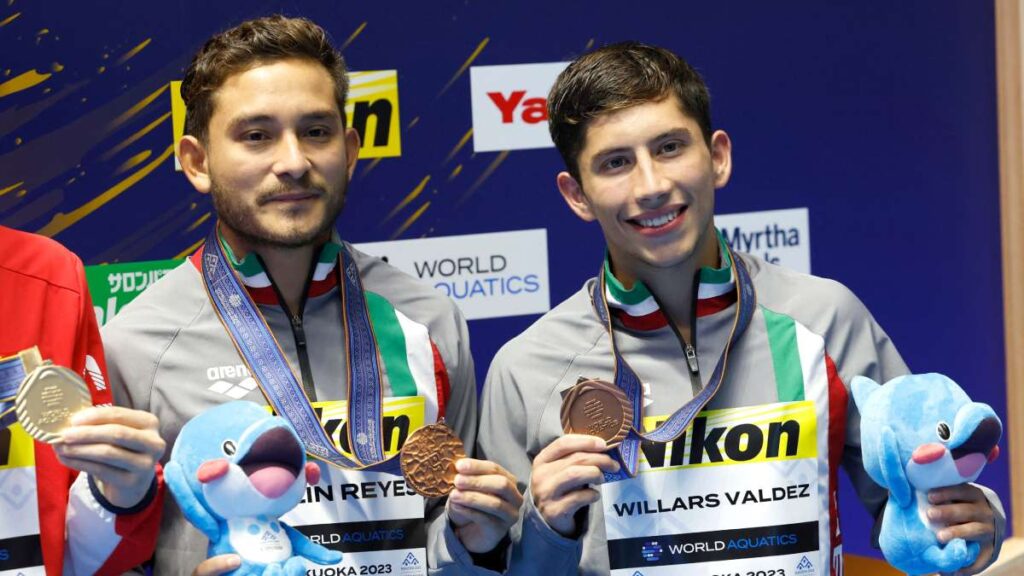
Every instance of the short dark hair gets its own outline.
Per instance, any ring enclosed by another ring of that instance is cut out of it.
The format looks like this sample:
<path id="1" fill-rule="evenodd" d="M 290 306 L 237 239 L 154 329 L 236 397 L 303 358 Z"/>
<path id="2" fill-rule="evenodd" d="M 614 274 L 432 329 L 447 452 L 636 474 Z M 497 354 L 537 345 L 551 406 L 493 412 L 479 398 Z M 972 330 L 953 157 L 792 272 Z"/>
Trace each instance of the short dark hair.
<path id="1" fill-rule="evenodd" d="M 213 111 L 213 95 L 231 75 L 262 65 L 290 58 L 308 59 L 323 65 L 334 82 L 336 99 L 343 124 L 345 120 L 345 103 L 349 87 L 346 67 L 343 57 L 331 44 L 326 32 L 318 25 L 305 18 L 289 18 L 282 15 L 274 15 L 244 22 L 209 39 L 193 58 L 185 73 L 181 86 L 181 94 L 186 107 L 185 133 L 205 141 Z"/>
<path id="2" fill-rule="evenodd" d="M 579 182 L 578 157 L 585 144 L 586 130 L 590 121 L 600 115 L 676 95 L 684 113 L 696 120 L 702 131 L 705 142 L 710 146 L 711 128 L 709 92 L 701 76 L 684 60 L 669 50 L 632 41 L 605 46 L 579 57 L 560 73 L 551 90 L 547 102 L 550 134 L 570 174 Z"/>

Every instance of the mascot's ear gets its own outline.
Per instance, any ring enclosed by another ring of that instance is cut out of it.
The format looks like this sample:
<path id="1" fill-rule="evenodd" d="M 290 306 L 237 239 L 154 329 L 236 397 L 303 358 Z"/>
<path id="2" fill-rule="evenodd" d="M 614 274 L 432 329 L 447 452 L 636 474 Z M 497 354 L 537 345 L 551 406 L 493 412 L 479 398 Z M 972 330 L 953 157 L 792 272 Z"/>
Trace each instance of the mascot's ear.
<path id="1" fill-rule="evenodd" d="M 172 460 L 164 467 L 164 478 L 166 483 L 186 518 L 211 540 L 218 539 L 220 531 L 216 520 L 196 497 L 185 476 L 184 470 L 178 462 Z"/>
<path id="2" fill-rule="evenodd" d="M 901 508 L 907 507 L 911 502 L 913 495 L 911 488 L 904 471 L 904 463 L 900 457 L 898 443 L 894 432 L 890 427 L 886 426 L 881 429 L 880 444 L 881 471 L 890 493 L 890 498 L 894 499 Z"/>
<path id="3" fill-rule="evenodd" d="M 855 376 L 851 382 L 851 389 L 858 409 L 862 409 L 866 404 L 870 395 L 880 388 L 880 385 L 871 379 L 863 376 Z"/>

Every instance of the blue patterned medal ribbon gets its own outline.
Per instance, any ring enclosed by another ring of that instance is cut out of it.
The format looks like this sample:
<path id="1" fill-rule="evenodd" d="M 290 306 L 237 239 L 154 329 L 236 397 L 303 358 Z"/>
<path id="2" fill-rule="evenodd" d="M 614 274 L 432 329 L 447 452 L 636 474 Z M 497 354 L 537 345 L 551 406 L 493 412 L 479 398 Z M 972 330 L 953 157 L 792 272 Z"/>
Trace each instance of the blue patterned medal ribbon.
<path id="1" fill-rule="evenodd" d="M 12 400 L 17 393 L 20 385 L 26 376 L 21 358 L 17 355 L 0 360 L 0 401 Z"/>
<path id="2" fill-rule="evenodd" d="M 259 384 L 269 404 L 293 425 L 311 455 L 341 468 L 380 471 L 400 475 L 399 458 L 384 459 L 380 430 L 382 408 L 380 375 L 376 346 L 358 278 L 358 270 L 344 249 L 342 267 L 350 264 L 354 282 L 347 267 L 343 275 L 342 291 L 349 372 L 349 426 L 354 454 L 358 461 L 353 461 L 339 451 L 323 428 L 307 397 L 261 313 L 241 282 L 223 250 L 214 227 L 206 241 L 202 261 L 202 274 L 207 291 L 214 308 L 251 373 Z M 353 288 L 358 288 L 358 296 L 353 296 Z"/>
<path id="3" fill-rule="evenodd" d="M 748 327 L 756 306 L 756 297 L 753 284 L 745 265 L 728 247 L 726 251 L 735 271 L 737 290 L 737 300 L 733 326 L 728 341 L 712 372 L 709 383 L 692 399 L 676 411 L 660 426 L 646 434 L 641 433 L 643 419 L 642 388 L 639 378 L 618 351 L 615 345 L 613 328 L 605 294 L 606 287 L 603 267 L 598 281 L 594 283 L 591 294 L 594 309 L 608 332 L 615 360 L 615 384 L 623 391 L 633 404 L 633 421 L 631 430 L 618 448 L 612 451 L 612 455 L 622 466 L 618 473 L 605 473 L 606 482 L 621 480 L 635 476 L 638 468 L 640 447 L 643 440 L 665 443 L 675 440 L 688 428 L 696 416 L 716 394 L 725 376 L 729 352 Z"/>

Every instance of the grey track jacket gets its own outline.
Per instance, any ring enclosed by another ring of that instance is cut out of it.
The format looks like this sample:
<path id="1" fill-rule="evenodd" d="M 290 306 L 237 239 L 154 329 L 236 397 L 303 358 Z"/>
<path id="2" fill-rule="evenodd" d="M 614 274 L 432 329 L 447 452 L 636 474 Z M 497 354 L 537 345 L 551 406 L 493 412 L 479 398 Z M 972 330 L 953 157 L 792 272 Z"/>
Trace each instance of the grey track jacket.
<path id="1" fill-rule="evenodd" d="M 838 490 L 835 473 L 842 464 L 866 507 L 878 519 L 888 494 L 867 476 L 860 461 L 859 415 L 847 385 L 855 375 L 865 375 L 881 383 L 909 371 L 891 342 L 860 301 L 840 283 L 783 269 L 747 254 L 740 254 L 752 276 L 758 304 L 749 328 L 730 354 L 727 376 L 707 410 L 765 405 L 791 399 L 783 395 L 814 401 L 818 430 L 819 557 L 813 560 L 819 574 L 839 572 L 841 541 L 837 533 L 838 511 L 833 503 Z M 582 377 L 614 381 L 613 360 L 608 335 L 592 309 L 589 292 L 592 281 L 502 348 L 492 363 L 483 392 L 478 448 L 481 456 L 498 462 L 518 476 L 522 490 L 528 488 L 532 461 L 539 451 L 563 434 L 559 416 L 563 393 Z M 606 268 L 617 347 L 645 386 L 645 415 L 669 415 L 694 396 L 693 390 L 705 385 L 726 343 L 735 309 L 731 270 L 701 270 L 695 344 L 699 366 L 699 383 L 692 381 L 677 337 L 642 284 L 626 292 Z M 564 538 L 546 525 L 528 493 L 519 524 L 513 528 L 512 574 L 607 576 L 610 571 L 603 502 L 590 505 L 579 539 Z M 1002 541 L 1006 521 L 996 495 L 986 492 L 997 515 L 997 543 Z"/>
<path id="2" fill-rule="evenodd" d="M 112 389 L 117 404 L 151 412 L 159 418 L 161 435 L 168 442 L 168 456 L 183 423 L 202 411 L 226 400 L 243 399 L 266 405 L 263 395 L 245 369 L 239 355 L 210 304 L 197 265 L 190 259 L 144 292 L 103 328 Z M 460 312 L 448 298 L 375 257 L 350 249 L 359 268 L 378 341 L 384 338 L 375 310 L 390 318 L 393 338 L 396 325 L 419 338 L 427 343 L 426 355 L 433 348 L 435 358 L 426 360 L 430 380 L 425 387 L 418 383 L 416 395 L 425 396 L 427 418 L 438 413 L 438 397 L 443 405 L 445 420 L 465 442 L 468 453 L 474 446 L 477 420 L 475 380 L 466 324 Z M 340 304 L 337 286 L 326 288 L 324 282 L 331 279 L 333 266 L 322 256 L 303 315 L 309 359 L 318 400 L 346 400 L 347 387 Z M 184 519 L 174 500 L 168 494 L 155 558 L 155 575 L 188 575 L 206 556 L 207 542 L 204 536 Z M 442 499 L 426 500 L 427 553 L 431 573 L 474 571 L 472 560 L 450 528 Z M 244 279 L 294 370 L 299 375 L 296 345 L 288 317 L 279 305 L 260 303 L 273 289 L 266 287 L 252 289 L 251 278 Z M 383 358 L 384 396 L 396 396 L 387 372 L 416 371 L 413 346 L 407 342 L 410 362 L 404 367 Z M 446 399 L 440 375 L 436 391 L 430 391 L 437 367 L 447 378 L 451 390 Z M 258 286 L 260 269 L 252 276 Z M 246 278 L 245 261 L 240 271 Z"/>

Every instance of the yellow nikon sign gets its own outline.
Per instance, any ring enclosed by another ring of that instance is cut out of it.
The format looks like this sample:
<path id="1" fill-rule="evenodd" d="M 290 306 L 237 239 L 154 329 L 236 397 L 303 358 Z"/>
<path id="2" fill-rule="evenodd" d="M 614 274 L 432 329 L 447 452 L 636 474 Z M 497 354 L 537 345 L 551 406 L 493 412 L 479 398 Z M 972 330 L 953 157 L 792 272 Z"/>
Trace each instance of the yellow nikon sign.
<path id="1" fill-rule="evenodd" d="M 401 155 L 401 148 L 397 70 L 350 72 L 350 87 L 345 113 L 348 125 L 356 129 L 361 140 L 360 158 L 396 157 Z M 180 94 L 181 81 L 171 81 L 170 86 L 173 129 L 175 148 L 175 165 L 177 170 L 181 169 L 177 157 L 177 143 L 184 134 L 185 106 Z"/>

